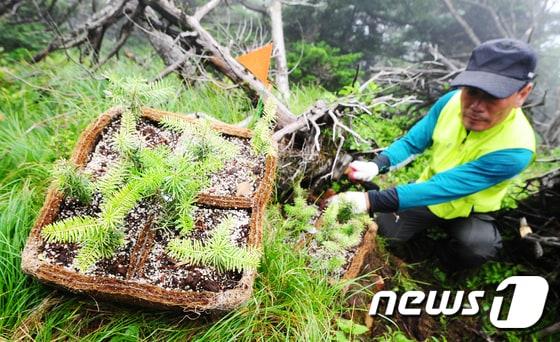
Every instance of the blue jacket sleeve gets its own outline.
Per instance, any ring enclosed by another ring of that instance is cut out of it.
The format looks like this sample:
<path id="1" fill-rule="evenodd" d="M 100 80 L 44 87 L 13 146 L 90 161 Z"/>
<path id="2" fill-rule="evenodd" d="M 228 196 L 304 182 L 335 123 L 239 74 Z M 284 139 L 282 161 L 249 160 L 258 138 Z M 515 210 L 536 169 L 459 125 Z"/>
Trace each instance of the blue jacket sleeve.
<path id="1" fill-rule="evenodd" d="M 394 168 L 405 164 L 427 148 L 431 146 L 432 142 L 432 135 L 441 111 L 450 99 L 458 90 L 454 90 L 441 97 L 430 109 L 427 115 L 415 124 L 409 131 L 409 132 L 389 146 L 387 149 L 382 152 L 375 162 L 377 162 L 380 170 L 386 171 L 390 167 Z M 379 161 L 386 165 L 380 165 Z"/>
<path id="2" fill-rule="evenodd" d="M 437 174 L 425 182 L 402 185 L 396 187 L 398 202 L 398 209 L 402 210 L 414 207 L 424 206 L 448 202 L 463 197 L 490 187 L 515 176 L 520 173 L 532 162 L 533 152 L 528 149 L 516 148 L 501 150 L 489 153 L 475 160 Z"/>

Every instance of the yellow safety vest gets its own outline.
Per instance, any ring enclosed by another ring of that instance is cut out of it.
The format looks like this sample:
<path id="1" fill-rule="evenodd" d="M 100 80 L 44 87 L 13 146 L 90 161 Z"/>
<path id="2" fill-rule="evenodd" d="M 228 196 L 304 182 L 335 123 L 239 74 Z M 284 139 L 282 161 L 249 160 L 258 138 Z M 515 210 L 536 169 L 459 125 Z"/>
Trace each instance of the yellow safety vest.
<path id="1" fill-rule="evenodd" d="M 432 155 L 429 165 L 424 171 L 417 182 L 426 181 L 436 174 L 477 159 L 484 155 L 498 150 L 514 148 L 524 148 L 535 152 L 535 135 L 531 126 L 521 109 L 516 108 L 499 124 L 489 129 L 480 132 L 472 131 L 467 135 L 467 131 L 462 123 L 461 106 L 461 93 L 459 90 L 448 102 L 441 111 L 432 135 Z M 431 212 L 441 218 L 448 219 L 468 216 L 473 212 L 483 213 L 500 209 L 502 199 L 506 195 L 508 186 L 514 179 L 508 179 L 489 188 L 449 202 L 428 206 Z"/>

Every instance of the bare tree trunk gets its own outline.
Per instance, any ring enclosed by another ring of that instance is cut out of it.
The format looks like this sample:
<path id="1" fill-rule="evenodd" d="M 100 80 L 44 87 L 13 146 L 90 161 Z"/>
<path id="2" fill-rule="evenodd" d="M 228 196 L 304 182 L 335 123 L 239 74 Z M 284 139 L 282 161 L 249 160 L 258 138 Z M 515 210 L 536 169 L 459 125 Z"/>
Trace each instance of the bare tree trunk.
<path id="1" fill-rule="evenodd" d="M 6 14 L 14 8 L 18 4 L 23 2 L 23 0 L 12 0 L 8 1 L 4 0 L 0 3 L 0 17 L 1 17 L 5 14 Z"/>
<path id="2" fill-rule="evenodd" d="M 452 2 L 452 0 L 442 0 L 448 8 L 453 17 L 454 17 L 463 28 L 465 32 L 466 32 L 468 36 L 474 44 L 476 46 L 480 45 L 481 41 L 475 33 L 471 26 L 465 21 L 455 8 Z"/>
<path id="3" fill-rule="evenodd" d="M 463 1 L 483 9 L 487 11 L 490 15 L 492 18 L 497 29 L 500 34 L 501 37 L 506 38 L 512 37 L 512 33 L 508 31 L 501 21 L 499 16 L 496 11 L 492 6 L 485 2 L 467 0 L 463 0 Z"/>
<path id="4" fill-rule="evenodd" d="M 272 37 L 274 45 L 276 65 L 276 84 L 284 100 L 288 100 L 290 95 L 287 63 L 284 39 L 282 12 L 282 2 L 279 0 L 272 0 L 268 8 L 268 13 L 271 20 L 271 25 Z"/>
<path id="5" fill-rule="evenodd" d="M 180 27 L 188 28 L 196 34 L 195 42 L 204 51 L 208 53 L 210 62 L 220 71 L 234 82 L 241 85 L 249 91 L 266 99 L 271 98 L 277 103 L 278 124 L 281 128 L 297 120 L 296 118 L 282 101 L 281 101 L 261 82 L 230 55 L 201 25 L 195 16 L 189 16 L 173 5 L 170 1 L 164 0 L 154 0 L 148 4 L 162 15 L 173 23 Z"/>
<path id="6" fill-rule="evenodd" d="M 43 59 L 50 53 L 59 49 L 65 49 L 77 46 L 85 42 L 92 33 L 104 26 L 110 26 L 119 20 L 123 15 L 123 10 L 129 1 L 121 0 L 112 0 L 103 9 L 93 15 L 86 23 L 66 37 L 60 36 L 51 42 L 47 47 L 32 58 L 32 62 L 35 63 Z M 137 1 L 130 1 L 130 7 L 135 8 L 137 7 Z M 132 8 L 130 12 L 135 11 Z"/>

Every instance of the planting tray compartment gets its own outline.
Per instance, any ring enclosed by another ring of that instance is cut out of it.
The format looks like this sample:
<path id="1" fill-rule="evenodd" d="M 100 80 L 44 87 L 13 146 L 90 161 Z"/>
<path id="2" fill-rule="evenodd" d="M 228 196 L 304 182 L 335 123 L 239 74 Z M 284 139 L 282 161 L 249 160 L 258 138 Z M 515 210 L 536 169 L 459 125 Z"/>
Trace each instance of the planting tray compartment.
<path id="1" fill-rule="evenodd" d="M 374 222 L 370 222 L 364 229 L 360 243 L 356 246 L 350 249 L 351 255 L 347 260 L 339 277 L 334 276 L 333 278 L 345 279 L 350 279 L 358 277 L 364 269 L 367 269 L 371 254 L 375 252 L 376 248 L 376 239 L 378 228 L 377 224 Z M 296 244 L 296 248 L 300 249 L 311 244 L 313 238 L 313 234 L 305 234 Z M 322 216 L 320 216 L 314 220 L 314 225 L 319 231 L 323 225 Z"/>
<path id="2" fill-rule="evenodd" d="M 350 279 L 358 277 L 362 271 L 367 265 L 369 259 L 368 256 L 376 250 L 376 238 L 378 229 L 377 225 L 374 221 L 373 223 L 369 224 L 366 231 L 364 233 L 361 243 L 357 247 L 352 258 L 350 260 L 341 278 L 344 279 Z"/>
<path id="3" fill-rule="evenodd" d="M 149 276 L 154 267 L 150 257 L 158 243 L 158 234 L 153 228 L 154 214 L 149 212 L 135 232 L 128 258 L 114 268 L 114 274 L 82 273 L 73 268 L 43 256 L 46 243 L 40 234 L 43 227 L 52 223 L 58 218 L 66 198 L 52 184 L 49 189 L 43 206 L 28 239 L 22 255 L 22 270 L 43 282 L 75 292 L 90 295 L 96 298 L 113 300 L 146 306 L 167 309 L 182 309 L 192 311 L 221 311 L 230 310 L 240 305 L 251 296 L 256 271 L 246 271 L 230 277 L 229 285 L 216 288 L 193 290 L 161 286 Z M 260 178 L 248 192 L 227 196 L 217 194 L 212 191 L 203 191 L 198 197 L 196 205 L 201 210 L 212 210 L 236 213 L 243 212 L 246 219 L 247 233 L 243 238 L 247 246 L 260 248 L 262 241 L 262 221 L 266 204 L 272 191 L 276 162 L 274 157 L 268 156 L 261 161 Z M 72 155 L 72 162 L 82 169 L 89 163 L 90 156 L 100 141 L 102 131 L 123 113 L 119 108 L 113 108 L 103 114 L 82 133 Z M 213 121 L 212 127 L 227 138 L 247 142 L 252 135 L 249 130 Z M 197 120 L 184 115 L 144 108 L 141 119 L 157 123 L 165 116 L 175 117 L 191 122 Z M 73 253 L 71 244 L 60 244 L 59 249 L 65 249 L 61 254 L 71 258 Z M 171 265 L 179 269 L 185 265 Z"/>

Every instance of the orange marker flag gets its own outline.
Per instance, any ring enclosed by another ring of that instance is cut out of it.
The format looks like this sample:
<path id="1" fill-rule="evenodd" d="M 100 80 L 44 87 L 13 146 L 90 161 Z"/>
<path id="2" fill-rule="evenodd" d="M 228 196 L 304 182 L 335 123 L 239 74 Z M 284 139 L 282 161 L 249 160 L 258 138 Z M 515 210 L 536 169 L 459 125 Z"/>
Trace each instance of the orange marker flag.
<path id="1" fill-rule="evenodd" d="M 272 43 L 270 43 L 265 45 L 240 56 L 235 59 L 245 67 L 259 79 L 264 85 L 268 87 L 269 83 L 268 78 L 268 74 L 270 65 L 270 61 L 272 53 Z"/>

